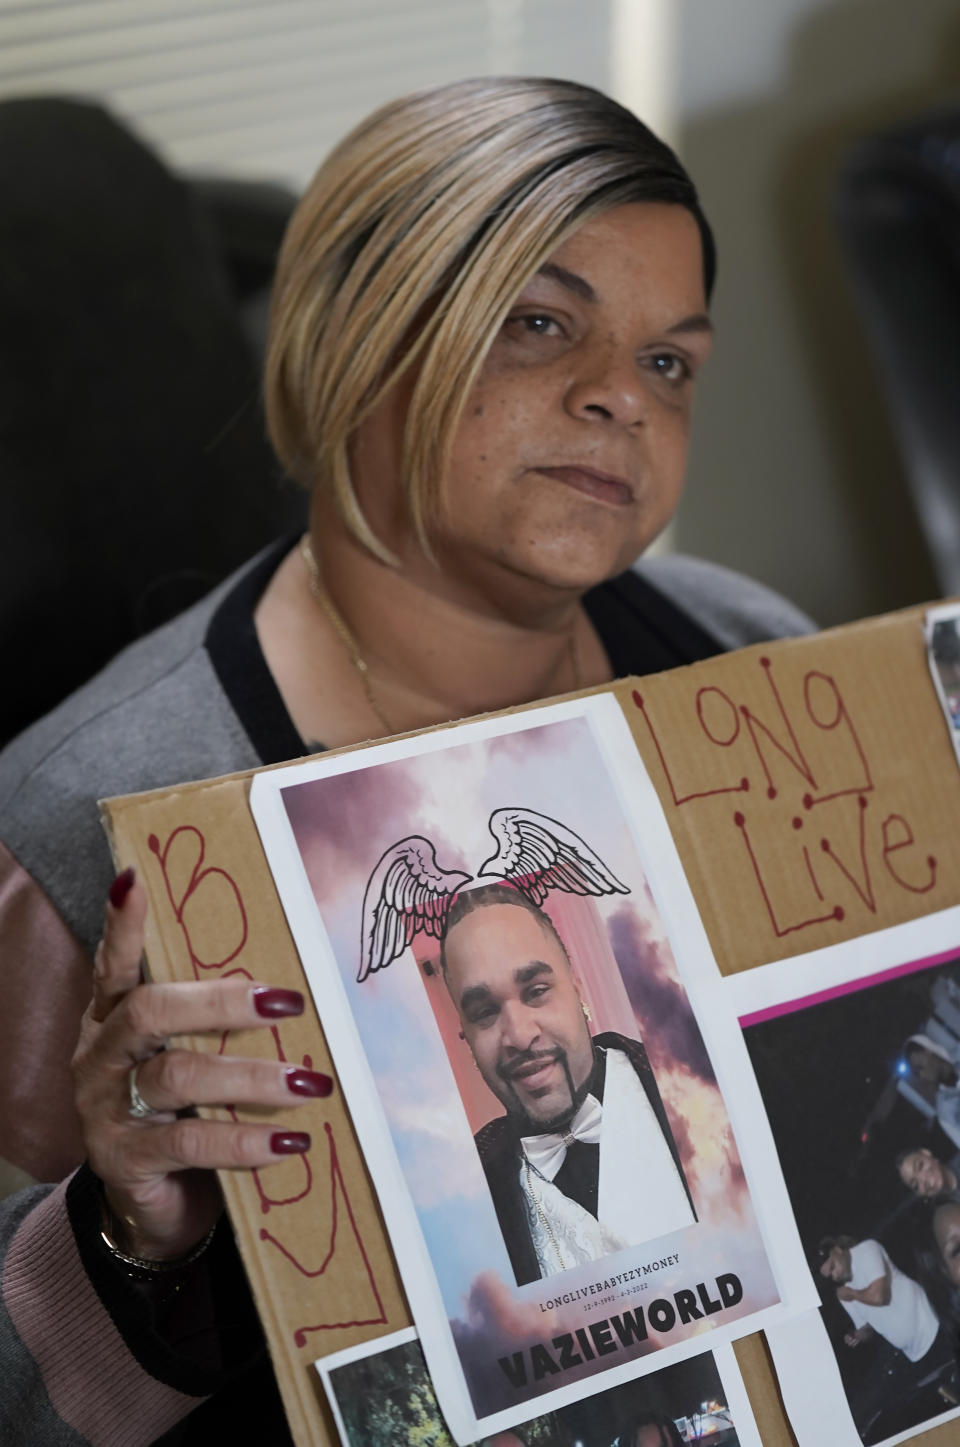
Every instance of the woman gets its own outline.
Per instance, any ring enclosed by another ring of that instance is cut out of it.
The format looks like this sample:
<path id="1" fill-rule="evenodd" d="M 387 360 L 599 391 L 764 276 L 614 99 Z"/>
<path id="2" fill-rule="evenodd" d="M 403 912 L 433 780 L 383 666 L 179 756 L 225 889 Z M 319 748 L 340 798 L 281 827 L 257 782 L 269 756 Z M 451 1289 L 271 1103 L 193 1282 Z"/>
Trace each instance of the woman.
<path id="1" fill-rule="evenodd" d="M 713 243 L 691 183 L 672 153 L 630 114 L 597 93 L 567 82 L 508 78 L 463 82 L 389 104 L 354 131 L 323 165 L 293 219 L 278 268 L 266 380 L 270 432 L 282 462 L 313 494 L 308 538 L 280 544 L 195 609 L 131 651 L 8 750 L 0 764 L 5 849 L 2 897 L 13 1023 L 0 1051 L 7 1074 L 6 1158 L 48 1182 L 89 1159 L 65 1186 L 12 1198 L 5 1215 L 7 1312 L 0 1322 L 16 1388 L 52 1442 L 150 1442 L 182 1418 L 196 1435 L 239 1401 L 250 1441 L 249 1361 L 259 1346 L 225 1231 L 213 1234 L 220 1202 L 211 1168 L 263 1166 L 307 1142 L 292 1116 L 235 1130 L 177 1113 L 224 1100 L 279 1107 L 322 1093 L 330 1082 L 259 1062 L 202 1058 L 160 1047 L 171 1034 L 262 1025 L 299 1001 L 228 981 L 172 987 L 138 985 L 145 898 L 128 876 L 115 880 L 76 1061 L 77 1113 L 66 1063 L 85 1002 L 110 869 L 95 797 L 224 773 L 692 661 L 747 641 L 805 629 L 805 619 L 766 591 L 709 566 L 667 559 L 636 574 L 625 571 L 671 519 L 681 491 L 694 382 L 709 352 Z M 181 1316 L 208 1329 L 186 1341 Z M 82 1353 L 105 1332 L 95 1363 Z"/>
<path id="2" fill-rule="evenodd" d="M 937 1197 L 921 1199 L 913 1203 L 904 1221 L 911 1233 L 915 1276 L 922 1286 L 940 1323 L 939 1342 L 940 1376 L 937 1385 L 947 1400 L 955 1400 L 960 1378 L 960 1199 L 955 1191 Z"/>
<path id="3" fill-rule="evenodd" d="M 960 1155 L 954 1154 L 948 1162 L 942 1160 L 926 1147 L 915 1147 L 901 1150 L 895 1159 L 895 1165 L 902 1183 L 914 1196 L 924 1199 L 954 1192 L 960 1187 Z"/>
<path id="4" fill-rule="evenodd" d="M 916 1203 L 909 1218 L 914 1234 L 913 1248 L 917 1275 L 953 1345 L 954 1354 L 960 1359 L 960 1197 L 953 1192 Z"/>
<path id="5" fill-rule="evenodd" d="M 943 1271 L 955 1291 L 960 1292 L 960 1201 L 955 1195 L 944 1198 L 935 1205 L 932 1215 L 933 1234 L 939 1251 Z"/>

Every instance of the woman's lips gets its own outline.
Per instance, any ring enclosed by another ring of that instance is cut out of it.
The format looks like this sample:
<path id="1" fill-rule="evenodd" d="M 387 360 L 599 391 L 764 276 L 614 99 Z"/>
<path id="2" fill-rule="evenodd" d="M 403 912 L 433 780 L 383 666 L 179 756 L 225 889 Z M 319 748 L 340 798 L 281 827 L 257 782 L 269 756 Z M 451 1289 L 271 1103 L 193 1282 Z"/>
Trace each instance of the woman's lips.
<path id="1" fill-rule="evenodd" d="M 533 469 L 580 492 L 608 504 L 622 506 L 629 504 L 634 500 L 633 490 L 629 483 L 618 477 L 591 469 L 574 466 L 550 466 Z"/>

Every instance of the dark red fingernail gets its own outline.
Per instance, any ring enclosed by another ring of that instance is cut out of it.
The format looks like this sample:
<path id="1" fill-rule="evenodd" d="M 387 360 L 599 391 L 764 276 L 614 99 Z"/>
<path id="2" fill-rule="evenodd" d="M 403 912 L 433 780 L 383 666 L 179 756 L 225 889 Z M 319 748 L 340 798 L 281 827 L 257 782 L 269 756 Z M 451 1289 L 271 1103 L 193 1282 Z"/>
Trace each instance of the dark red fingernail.
<path id="1" fill-rule="evenodd" d="M 304 1153 L 310 1148 L 311 1138 L 308 1133 L 300 1132 L 276 1132 L 271 1136 L 270 1145 L 272 1152 L 279 1155 Z"/>
<path id="2" fill-rule="evenodd" d="M 116 876 L 109 889 L 109 900 L 114 909 L 121 909 L 135 881 L 135 870 L 131 865 Z"/>
<path id="3" fill-rule="evenodd" d="M 323 1073 L 299 1068 L 290 1068 L 285 1073 L 286 1084 L 289 1091 L 297 1095 L 314 1098 L 321 1098 L 329 1096 L 333 1089 L 333 1081 L 331 1077 Z"/>
<path id="4" fill-rule="evenodd" d="M 258 985 L 253 991 L 254 1008 L 261 1017 L 271 1019 L 301 1015 L 304 1008 L 304 996 L 298 991 Z"/>

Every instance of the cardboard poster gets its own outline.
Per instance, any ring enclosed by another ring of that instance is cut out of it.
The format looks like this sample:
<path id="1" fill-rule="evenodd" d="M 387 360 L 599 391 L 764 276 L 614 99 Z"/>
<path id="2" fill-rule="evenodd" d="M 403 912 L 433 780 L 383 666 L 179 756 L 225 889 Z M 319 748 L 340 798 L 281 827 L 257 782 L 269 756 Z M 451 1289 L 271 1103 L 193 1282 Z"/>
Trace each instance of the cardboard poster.
<path id="1" fill-rule="evenodd" d="M 333 894 L 355 911 L 351 963 L 341 974 L 283 806 L 274 821 L 288 851 L 285 892 L 296 877 L 304 928 L 293 941 L 249 808 L 250 772 L 104 802 L 117 870 L 133 864 L 148 891 L 147 960 L 157 980 L 246 977 L 302 989 L 301 953 L 311 964 L 314 997 L 303 1017 L 229 1041 L 232 1052 L 307 1063 L 345 1075 L 331 1097 L 289 1114 L 315 1141 L 308 1155 L 259 1173 L 222 1172 L 221 1181 L 298 1447 L 338 1440 L 312 1364 L 323 1350 L 334 1354 L 411 1323 L 396 1254 L 412 1295 L 432 1277 L 417 1213 L 403 1205 L 403 1174 L 384 1165 L 395 1145 L 360 1066 L 344 995 L 358 968 L 362 900 L 372 864 L 414 828 L 434 842 L 439 866 L 474 878 L 500 850 L 488 825 L 498 809 L 528 808 L 579 834 L 629 893 L 581 897 L 553 889 L 543 903 L 565 938 L 576 909 L 591 926 L 572 941 L 608 938 L 616 911 L 642 896 L 631 873 L 637 860 L 660 921 L 643 946 L 649 996 L 627 996 L 695 1201 L 713 1161 L 717 1209 L 727 1200 L 723 1150 L 700 1149 L 705 1138 L 721 1141 L 729 1115 L 749 1198 L 780 1296 L 807 1314 L 790 1320 L 774 1304 L 747 1321 L 769 1323 L 791 1415 L 802 1444 L 857 1440 L 839 1366 L 868 1361 L 868 1341 L 837 1356 L 819 1311 L 826 1282 L 810 1273 L 738 1018 L 859 978 L 955 951 L 960 932 L 929 936 L 896 932 L 960 906 L 960 779 L 948 698 L 959 679 L 952 654 L 956 605 L 926 614 L 921 608 L 806 638 L 782 640 L 600 691 L 595 713 L 581 700 L 514 711 L 504 718 L 326 758 L 316 778 L 359 769 L 359 784 L 318 867 L 322 874 L 342 842 Z M 387 805 L 385 836 L 363 783 L 363 769 L 502 734 L 496 764 L 513 748 L 510 732 L 582 716 L 605 765 L 607 807 L 598 829 L 587 808 L 593 797 L 558 749 L 548 787 L 529 793 L 538 776 L 532 767 L 516 771 L 508 798 L 438 763 L 431 817 L 414 820 L 415 788 Z M 455 1084 L 447 1117 L 433 1099 L 417 1145 L 448 1159 L 451 1121 L 460 1120 L 457 1162 L 469 1162 L 473 1135 L 486 1121 L 464 1079 L 485 1088 L 464 1042 L 440 1039 Z M 793 1439 L 762 1336 L 757 1332 L 734 1343 L 766 1447 L 790 1447 Z M 658 944 L 665 937 L 718 1085 L 708 1089 L 676 1029 Z M 638 1247 L 651 1289 L 606 1305 L 613 1315 L 676 1294 L 736 1269 L 724 1255 L 691 1284 L 652 1270 L 666 1256 Z M 439 939 L 420 932 L 406 955 L 368 977 L 378 990 L 413 961 L 436 1031 L 440 981 L 423 968 L 439 955 Z M 819 1123 L 826 1140 L 838 1102 L 847 1041 L 828 1034 L 813 1057 L 839 1084 Z M 592 999 L 592 1031 L 630 1031 L 605 997 Z M 715 1311 L 673 1355 L 721 1340 Z M 954 1447 L 958 1423 L 933 1416 L 926 1440 Z M 663 1347 L 624 1364 L 625 1376 L 661 1367 Z M 423 1251 L 410 1255 L 396 1217 L 406 1209 Z M 460 1292 L 454 1314 L 476 1326 L 475 1297 Z M 438 1193 L 445 1175 L 426 1150 L 426 1178 Z M 573 1385 L 570 1400 L 611 1380 L 600 1376 Z M 634 864 L 609 832 L 621 817 Z M 727 1222 L 742 1230 L 742 1183 Z M 411 1102 L 401 1087 L 388 1104 L 394 1118 Z M 191 1048 L 223 1050 L 224 1040 L 200 1035 Z M 540 1325 L 560 1337 L 563 1322 L 542 1314 Z M 946 1153 L 931 1122 L 927 1147 Z M 878 1175 L 897 1193 L 888 1161 Z M 445 1303 L 434 1280 L 429 1307 Z M 514 1286 L 522 1303 L 538 1288 Z"/>
<path id="2" fill-rule="evenodd" d="M 956 1357 L 960 1318 L 960 909 L 951 910 L 727 980 L 723 987 L 740 1017 L 746 1048 L 763 1096 L 801 1238 L 823 1304 L 818 1312 L 767 1331 L 783 1395 L 800 1447 L 815 1447 L 827 1440 L 839 1447 L 891 1447 L 936 1424 L 960 1421 L 960 1378 Z"/>
<path id="3" fill-rule="evenodd" d="M 687 985 L 716 971 L 659 804 L 614 699 L 596 696 L 262 774 L 253 780 L 251 806 L 370 1170 L 443 1413 L 456 1440 L 465 1444 L 756 1329 L 815 1301 L 775 1170 L 762 1160 L 763 1138 L 747 1160 L 738 1122 L 760 1108 L 749 1072 L 731 1073 L 724 1058 L 738 1036 L 734 1020 L 705 1019 Z"/>
<path id="4" fill-rule="evenodd" d="M 761 1447 L 761 1440 L 732 1350 L 728 1347 L 701 1355 L 524 1424 L 524 1442 L 508 1430 L 485 1442 L 497 1447 L 631 1447 L 645 1428 L 646 1440 L 666 1440 L 662 1434 L 672 1425 L 683 1444 L 707 1441 L 715 1447 Z M 410 1447 L 428 1440 L 432 1447 L 454 1447 L 443 1422 L 415 1330 L 411 1328 L 322 1359 L 317 1364 L 344 1447 Z"/>

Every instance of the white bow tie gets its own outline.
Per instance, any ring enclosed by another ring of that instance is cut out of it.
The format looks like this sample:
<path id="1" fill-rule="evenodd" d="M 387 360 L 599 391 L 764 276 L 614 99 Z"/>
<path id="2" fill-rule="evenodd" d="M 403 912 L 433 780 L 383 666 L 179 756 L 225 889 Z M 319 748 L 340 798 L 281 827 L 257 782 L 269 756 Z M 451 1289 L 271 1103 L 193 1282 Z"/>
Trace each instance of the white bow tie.
<path id="1" fill-rule="evenodd" d="M 588 1094 L 565 1131 L 557 1133 L 545 1133 L 521 1138 L 521 1146 L 528 1161 L 542 1176 L 552 1181 L 563 1165 L 569 1144 L 576 1140 L 592 1144 L 599 1143 L 601 1137 L 602 1109 L 600 1102 L 592 1095 Z"/>

